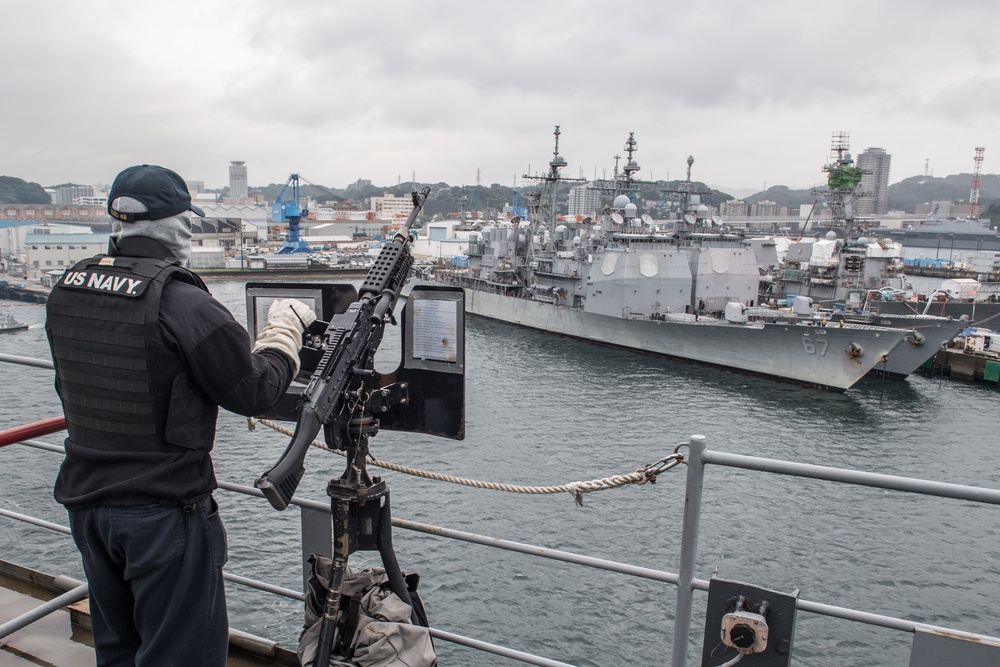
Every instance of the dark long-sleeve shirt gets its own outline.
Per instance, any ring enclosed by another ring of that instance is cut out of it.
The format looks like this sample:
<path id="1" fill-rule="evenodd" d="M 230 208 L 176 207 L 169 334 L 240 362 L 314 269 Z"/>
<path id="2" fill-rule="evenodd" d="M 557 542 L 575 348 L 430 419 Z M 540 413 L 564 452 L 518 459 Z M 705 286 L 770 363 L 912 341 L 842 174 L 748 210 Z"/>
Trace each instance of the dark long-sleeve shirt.
<path id="1" fill-rule="evenodd" d="M 267 349 L 252 354 L 250 336 L 225 307 L 197 286 L 173 279 L 164 287 L 159 314 L 160 327 L 168 347 L 176 350 L 198 389 L 213 403 L 231 412 L 247 416 L 264 413 L 278 401 L 292 381 L 293 361 L 279 351 Z M 55 486 L 56 499 L 68 507 L 107 506 L 178 505 L 200 500 L 217 488 L 210 452 L 191 449 L 168 453 L 150 452 L 114 452 L 79 446 L 66 440 L 66 457 Z M 214 420 L 217 414 L 213 410 L 209 418 Z"/>

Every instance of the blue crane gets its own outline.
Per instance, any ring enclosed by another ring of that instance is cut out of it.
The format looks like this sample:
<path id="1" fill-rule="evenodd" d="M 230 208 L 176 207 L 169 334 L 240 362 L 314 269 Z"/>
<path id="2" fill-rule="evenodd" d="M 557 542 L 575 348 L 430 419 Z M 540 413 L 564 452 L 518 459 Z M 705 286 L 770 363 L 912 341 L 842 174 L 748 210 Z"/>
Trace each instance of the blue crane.
<path id="1" fill-rule="evenodd" d="M 299 224 L 302 217 L 308 214 L 308 210 L 301 208 L 300 201 L 299 174 L 292 173 L 287 182 L 272 205 L 272 222 L 276 224 L 281 223 L 288 223 L 288 238 L 283 243 L 277 254 L 289 254 L 301 252 L 312 252 L 310 247 L 299 236 Z"/>
<path id="2" fill-rule="evenodd" d="M 520 219 L 525 220 L 528 218 L 528 211 L 522 200 L 520 193 L 515 190 L 512 195 L 511 212 L 514 215 L 518 216 Z"/>

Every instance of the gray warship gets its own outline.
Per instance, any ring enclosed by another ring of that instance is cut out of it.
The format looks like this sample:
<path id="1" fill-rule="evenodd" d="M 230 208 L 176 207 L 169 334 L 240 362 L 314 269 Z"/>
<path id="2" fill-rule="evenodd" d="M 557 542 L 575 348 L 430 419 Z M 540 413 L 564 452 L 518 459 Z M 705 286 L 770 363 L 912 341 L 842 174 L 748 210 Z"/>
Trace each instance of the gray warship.
<path id="1" fill-rule="evenodd" d="M 485 226 L 469 240 L 467 269 L 436 273 L 434 278 L 464 287 L 467 310 L 471 314 L 608 346 L 686 360 L 836 391 L 846 391 L 886 358 L 912 333 L 906 330 L 843 322 L 828 326 L 813 322 L 771 323 L 749 319 L 744 312 L 758 300 L 760 274 L 754 254 L 741 235 L 729 233 L 714 220 L 690 181 L 691 157 L 679 216 L 672 226 L 659 226 L 648 216 L 639 216 L 634 200 L 638 191 L 636 141 L 631 133 L 625 147 L 627 156 L 622 170 L 616 166 L 613 179 L 594 182 L 612 203 L 599 216 L 560 221 L 555 214 L 556 186 L 565 179 L 560 172 L 568 163 L 559 153 L 560 127 L 556 126 L 553 156 L 546 175 L 524 177 L 539 182 L 529 198 L 528 219 L 515 218 Z"/>
<path id="2" fill-rule="evenodd" d="M 849 132 L 835 132 L 832 139 L 831 160 L 822 170 L 828 174 L 826 187 L 813 192 L 824 199 L 831 213 L 831 220 L 819 238 L 801 238 L 789 245 L 783 258 L 776 257 L 776 244 L 756 240 L 752 243 L 762 272 L 760 302 L 769 304 L 786 303 L 791 313 L 788 318 L 814 317 L 909 330 L 913 331 L 884 363 L 876 365 L 872 372 L 891 378 L 904 379 L 930 359 L 969 324 L 969 317 L 953 318 L 915 312 L 891 314 L 884 306 L 891 302 L 904 301 L 913 295 L 904 271 L 903 245 L 892 238 L 879 233 L 872 220 L 853 216 L 852 203 L 864 193 L 861 188 L 862 171 L 856 166 L 849 150 Z"/>

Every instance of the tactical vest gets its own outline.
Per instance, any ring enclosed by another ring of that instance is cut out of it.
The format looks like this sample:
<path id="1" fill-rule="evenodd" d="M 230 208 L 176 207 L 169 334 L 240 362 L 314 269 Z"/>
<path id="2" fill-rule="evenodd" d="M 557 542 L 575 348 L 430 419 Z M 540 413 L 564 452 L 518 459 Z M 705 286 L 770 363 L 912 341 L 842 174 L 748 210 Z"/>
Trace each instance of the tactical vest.
<path id="1" fill-rule="evenodd" d="M 176 260 L 112 256 L 98 256 L 80 262 L 67 271 L 53 288 L 47 303 L 46 333 L 52 350 L 58 391 L 63 404 L 70 441 L 78 445 L 107 451 L 176 452 L 185 449 L 211 450 L 214 439 L 217 408 L 191 380 L 178 353 L 167 347 L 159 329 L 159 308 L 164 285 L 171 280 L 182 280 L 208 291 L 201 279 L 177 264 Z"/>

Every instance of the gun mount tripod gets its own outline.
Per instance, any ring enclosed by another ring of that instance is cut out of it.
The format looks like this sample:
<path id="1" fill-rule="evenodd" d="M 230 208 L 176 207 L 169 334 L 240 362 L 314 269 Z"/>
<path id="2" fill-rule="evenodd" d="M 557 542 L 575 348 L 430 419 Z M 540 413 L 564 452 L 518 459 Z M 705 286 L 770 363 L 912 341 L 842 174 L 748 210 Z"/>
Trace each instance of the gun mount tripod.
<path id="1" fill-rule="evenodd" d="M 340 637 L 346 613 L 341 601 L 349 556 L 356 551 L 378 551 L 391 589 L 405 603 L 411 607 L 411 622 L 418 624 L 419 620 L 393 549 L 389 487 L 383 479 L 369 476 L 366 465 L 369 438 L 378 432 L 378 421 L 368 414 L 350 419 L 345 426 L 347 465 L 342 477 L 329 480 L 327 492 L 331 499 L 333 530 L 333 554 L 329 588 L 324 605 L 316 658 L 313 665 L 326 667 L 336 648 L 346 646 L 352 637 Z"/>
<path id="2" fill-rule="evenodd" d="M 308 332 L 311 343 L 301 348 L 302 369 L 312 370 L 309 382 L 297 395 L 291 391 L 265 416 L 297 422 L 291 441 L 277 463 L 254 483 L 277 511 L 287 509 L 304 471 L 304 457 L 322 427 L 327 445 L 346 451 L 347 465 L 342 477 L 329 481 L 327 491 L 331 499 L 333 542 L 330 583 L 323 605 L 315 664 L 328 667 L 331 655 L 353 640 L 343 630 L 349 614 L 342 601 L 349 556 L 357 550 L 379 551 L 391 592 L 410 606 L 412 622 L 426 626 L 419 595 L 411 595 L 392 548 L 389 491 L 385 482 L 368 474 L 366 466 L 370 439 L 381 428 L 464 439 L 464 292 L 458 287 L 426 286 L 410 291 L 403 319 L 403 352 L 399 368 L 385 376 L 375 371 L 374 357 L 382 339 L 387 321 L 396 324 L 393 312 L 413 264 L 410 231 L 430 189 L 425 187 L 420 193 L 413 192 L 414 207 L 404 225 L 381 250 L 368 275 L 345 310 L 335 310 L 329 322 L 315 321 Z M 324 312 L 333 310 L 333 299 L 323 295 Z"/>

